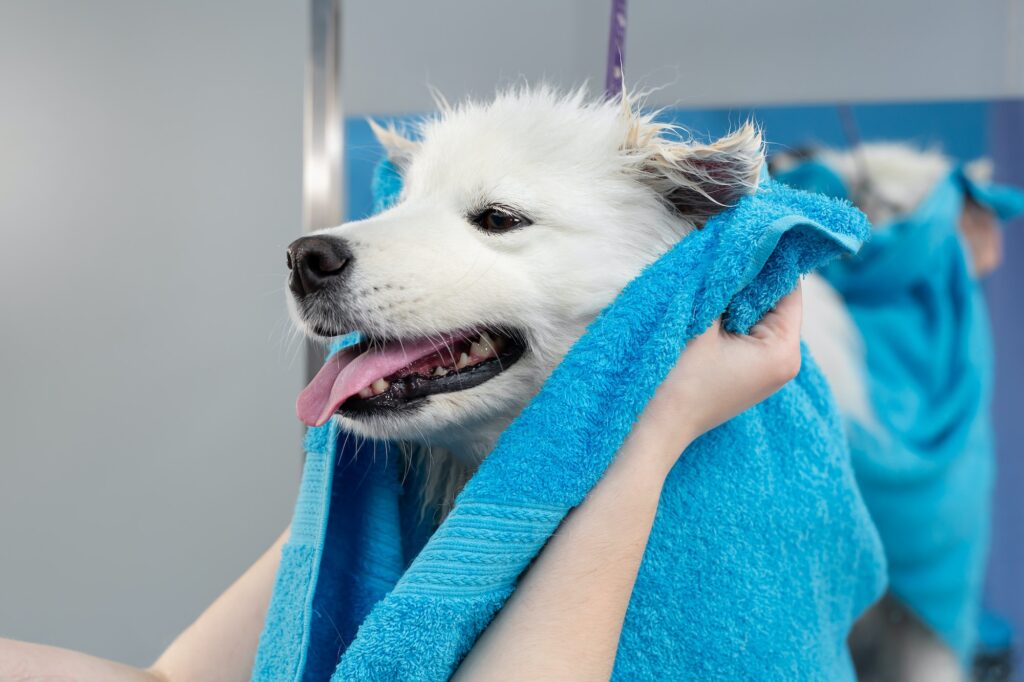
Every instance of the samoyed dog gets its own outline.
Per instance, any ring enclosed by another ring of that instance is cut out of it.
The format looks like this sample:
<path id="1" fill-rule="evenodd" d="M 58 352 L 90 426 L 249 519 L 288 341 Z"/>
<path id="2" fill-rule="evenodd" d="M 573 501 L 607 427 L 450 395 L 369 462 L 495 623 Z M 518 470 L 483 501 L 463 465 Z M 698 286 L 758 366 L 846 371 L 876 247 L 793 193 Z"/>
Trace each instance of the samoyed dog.
<path id="1" fill-rule="evenodd" d="M 430 457 L 429 474 L 442 507 L 453 496 L 589 324 L 641 270 L 710 218 L 755 189 L 765 159 L 761 135 L 751 124 L 711 143 L 694 142 L 626 100 L 590 101 L 582 90 L 564 94 L 545 87 L 508 90 L 489 102 L 442 106 L 440 115 L 423 123 L 414 141 L 393 129 L 373 128 L 403 178 L 403 189 L 395 206 L 370 218 L 327 229 L 295 241 L 288 249 L 292 313 L 307 335 L 324 339 L 358 329 L 365 341 L 330 358 L 298 399 L 298 416 L 312 426 L 337 418 L 345 430 L 357 436 L 409 443 Z"/>

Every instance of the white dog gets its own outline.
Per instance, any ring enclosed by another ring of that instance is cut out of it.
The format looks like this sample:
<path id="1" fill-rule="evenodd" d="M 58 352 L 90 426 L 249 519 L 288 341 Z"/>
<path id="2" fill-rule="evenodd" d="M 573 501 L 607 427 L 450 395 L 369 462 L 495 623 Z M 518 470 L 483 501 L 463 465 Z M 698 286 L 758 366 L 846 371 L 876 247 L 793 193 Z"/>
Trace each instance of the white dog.
<path id="1" fill-rule="evenodd" d="M 632 278 L 690 231 L 755 188 L 764 159 L 760 134 L 750 124 L 711 144 L 694 143 L 625 102 L 589 102 L 582 91 L 564 95 L 542 88 L 507 91 L 490 103 L 443 107 L 440 116 L 423 124 L 417 142 L 376 126 L 376 134 L 404 178 L 401 198 L 395 207 L 371 218 L 329 229 L 297 241 L 289 248 L 291 305 L 299 324 L 312 336 L 329 337 L 357 328 L 368 339 L 362 345 L 329 361 L 299 399 L 299 416 L 312 425 L 336 416 L 352 434 L 411 443 L 432 452 L 429 468 L 442 503 L 449 500 L 589 324 Z"/>

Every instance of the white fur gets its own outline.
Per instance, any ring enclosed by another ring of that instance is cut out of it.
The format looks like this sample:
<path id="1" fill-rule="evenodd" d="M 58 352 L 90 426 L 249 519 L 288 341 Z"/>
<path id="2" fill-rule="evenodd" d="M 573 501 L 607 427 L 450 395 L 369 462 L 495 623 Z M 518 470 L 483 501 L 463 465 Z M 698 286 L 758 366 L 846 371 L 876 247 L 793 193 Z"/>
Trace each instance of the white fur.
<path id="1" fill-rule="evenodd" d="M 868 216 L 872 224 L 881 226 L 899 216 L 910 212 L 920 203 L 950 169 L 950 161 L 937 150 L 920 150 L 903 143 L 874 142 L 861 145 L 851 151 L 821 150 L 819 159 L 839 174 L 848 188 L 853 190 L 853 200 Z"/>
<path id="2" fill-rule="evenodd" d="M 338 301 L 350 326 L 380 337 L 409 338 L 480 326 L 510 326 L 525 333 L 529 350 L 513 367 L 475 388 L 430 396 L 424 408 L 403 415 L 368 419 L 339 418 L 346 429 L 363 436 L 403 440 L 448 450 L 471 468 L 492 449 L 497 437 L 526 404 L 587 325 L 643 267 L 656 259 L 707 215 L 726 206 L 721 198 L 753 191 L 763 158 L 760 136 L 750 125 L 711 145 L 695 144 L 624 102 L 589 102 L 581 90 L 565 96 L 543 87 L 500 93 L 494 101 L 449 107 L 422 125 L 418 142 L 412 142 L 392 130 L 377 128 L 381 140 L 403 172 L 403 190 L 398 205 L 376 216 L 323 231 L 347 240 L 354 254 L 344 301 Z M 493 203 L 518 208 L 534 223 L 508 234 L 484 234 L 466 216 Z M 708 158 L 735 171 L 724 178 L 703 173 Z"/>
<path id="3" fill-rule="evenodd" d="M 902 142 L 873 142 L 862 144 L 851 150 L 824 148 L 814 150 L 813 157 L 827 166 L 841 178 L 851 194 L 851 200 L 866 214 L 873 225 L 881 226 L 913 210 L 927 195 L 935 185 L 951 168 L 951 161 L 937 150 L 923 150 Z M 773 156 L 773 168 L 785 170 L 800 162 L 801 158 L 783 152 Z M 968 165 L 968 172 L 981 181 L 991 174 L 991 164 L 984 159 Z"/>
<path id="4" fill-rule="evenodd" d="M 863 339 L 838 293 L 824 278 L 816 274 L 805 277 L 803 287 L 804 313 L 803 338 L 833 391 L 840 411 L 844 416 L 856 419 L 860 424 L 875 425 L 876 419 L 868 397 L 864 377 L 866 373 Z"/>

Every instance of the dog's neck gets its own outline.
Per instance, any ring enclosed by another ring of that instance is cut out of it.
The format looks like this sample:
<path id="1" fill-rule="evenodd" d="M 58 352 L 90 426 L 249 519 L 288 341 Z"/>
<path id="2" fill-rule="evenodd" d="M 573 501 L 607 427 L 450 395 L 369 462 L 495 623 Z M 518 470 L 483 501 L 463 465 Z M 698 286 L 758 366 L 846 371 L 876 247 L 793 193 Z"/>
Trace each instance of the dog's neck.
<path id="1" fill-rule="evenodd" d="M 478 432 L 467 434 L 462 438 L 442 441 L 444 442 L 437 443 L 461 464 L 473 472 L 493 449 L 503 428 L 497 429 L 482 429 Z"/>
<path id="2" fill-rule="evenodd" d="M 478 436 L 428 444 L 408 444 L 413 458 L 409 461 L 412 465 L 421 467 L 423 474 L 423 511 L 432 510 L 432 516 L 439 522 L 444 519 L 454 506 L 455 498 L 464 486 L 475 473 L 480 464 L 492 450 L 500 432 Z"/>
<path id="3" fill-rule="evenodd" d="M 440 448 L 467 470 L 473 472 L 493 450 L 501 435 L 519 415 L 522 405 L 515 408 L 507 409 L 498 414 L 448 428 L 443 434 L 436 433 L 431 435 L 429 441 L 420 443 L 426 447 Z"/>

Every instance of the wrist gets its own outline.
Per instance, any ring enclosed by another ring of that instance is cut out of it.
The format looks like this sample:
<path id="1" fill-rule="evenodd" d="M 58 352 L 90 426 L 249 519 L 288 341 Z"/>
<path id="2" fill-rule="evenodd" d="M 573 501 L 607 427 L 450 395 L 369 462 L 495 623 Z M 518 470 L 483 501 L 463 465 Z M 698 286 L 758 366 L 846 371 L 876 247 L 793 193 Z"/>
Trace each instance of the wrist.
<path id="1" fill-rule="evenodd" d="M 693 440 L 688 431 L 681 430 L 677 425 L 671 428 L 661 428 L 661 425 L 641 419 L 634 428 L 620 449 L 617 460 L 634 469 L 640 474 L 663 482 L 681 454 Z"/>

